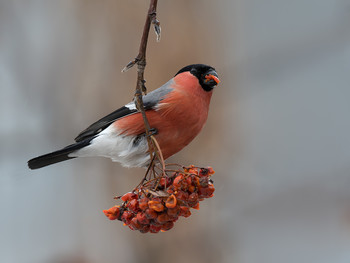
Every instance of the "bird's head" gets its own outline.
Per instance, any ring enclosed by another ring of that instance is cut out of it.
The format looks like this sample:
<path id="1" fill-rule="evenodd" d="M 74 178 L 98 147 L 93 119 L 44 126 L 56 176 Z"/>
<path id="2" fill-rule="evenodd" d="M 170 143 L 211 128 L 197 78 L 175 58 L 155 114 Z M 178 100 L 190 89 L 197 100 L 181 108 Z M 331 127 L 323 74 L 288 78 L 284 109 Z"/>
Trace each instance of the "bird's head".
<path id="1" fill-rule="evenodd" d="M 204 90 L 209 92 L 210 91 L 220 82 L 218 75 L 214 68 L 210 66 L 202 64 L 193 64 L 185 67 L 180 70 L 175 76 L 181 73 L 185 72 L 189 72 L 197 78 L 201 86 Z"/>

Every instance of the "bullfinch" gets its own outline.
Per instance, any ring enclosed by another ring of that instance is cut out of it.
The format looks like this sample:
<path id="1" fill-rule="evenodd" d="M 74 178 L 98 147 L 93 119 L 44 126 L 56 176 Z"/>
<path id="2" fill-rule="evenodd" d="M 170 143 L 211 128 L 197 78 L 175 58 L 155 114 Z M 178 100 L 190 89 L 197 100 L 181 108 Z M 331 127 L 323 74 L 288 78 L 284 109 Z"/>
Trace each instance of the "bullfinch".
<path id="1" fill-rule="evenodd" d="M 213 67 L 202 64 L 193 64 L 180 69 L 176 75 L 161 87 L 143 96 L 145 111 L 148 121 L 165 159 L 180 151 L 196 137 L 201 130 L 207 119 L 210 101 L 214 87 L 220 82 L 217 73 Z M 37 157 L 28 161 L 29 169 L 36 169 L 73 158 L 80 157 L 101 156 L 110 158 L 125 167 L 146 167 L 150 162 L 150 157 L 143 119 L 141 113 L 137 110 L 134 102 L 131 102 L 92 124 L 77 136 L 74 143 L 60 150 Z"/>

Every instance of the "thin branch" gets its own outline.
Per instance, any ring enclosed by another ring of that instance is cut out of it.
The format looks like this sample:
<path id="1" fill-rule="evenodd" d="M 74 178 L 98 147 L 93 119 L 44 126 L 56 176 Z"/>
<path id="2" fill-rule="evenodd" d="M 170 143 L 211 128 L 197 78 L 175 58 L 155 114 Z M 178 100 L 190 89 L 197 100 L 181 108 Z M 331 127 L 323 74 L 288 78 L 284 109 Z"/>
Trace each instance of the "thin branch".
<path id="1" fill-rule="evenodd" d="M 135 60 L 137 64 L 137 82 L 135 94 L 135 103 L 143 118 L 146 133 L 146 137 L 148 142 L 150 156 L 150 160 L 154 159 L 153 158 L 153 153 L 156 149 L 150 137 L 150 125 L 146 116 L 143 103 L 142 96 L 143 92 L 145 92 L 144 83 L 145 83 L 144 76 L 144 72 L 146 64 L 146 51 L 151 23 L 153 19 L 156 19 L 156 12 L 157 4 L 158 0 L 151 0 L 145 23 L 140 45 L 138 55 Z"/>
<path id="2" fill-rule="evenodd" d="M 137 80 L 135 93 L 134 97 L 135 105 L 138 110 L 141 114 L 143 119 L 147 141 L 149 150 L 150 158 L 150 163 L 146 173 L 143 181 L 146 180 L 149 173 L 155 174 L 154 170 L 155 160 L 156 159 L 162 164 L 164 172 L 165 167 L 163 157 L 159 145 L 154 137 L 150 132 L 151 128 L 145 112 L 144 106 L 142 98 L 143 94 L 146 93 L 145 82 L 144 77 L 144 73 L 146 65 L 146 52 L 148 40 L 149 32 L 152 23 L 157 37 L 157 41 L 161 40 L 160 39 L 161 30 L 159 21 L 157 19 L 156 14 L 157 4 L 158 0 L 150 0 L 149 10 L 148 11 L 145 22 L 138 54 L 134 60 L 128 63 L 122 71 L 125 72 L 136 64 L 137 64 Z"/>

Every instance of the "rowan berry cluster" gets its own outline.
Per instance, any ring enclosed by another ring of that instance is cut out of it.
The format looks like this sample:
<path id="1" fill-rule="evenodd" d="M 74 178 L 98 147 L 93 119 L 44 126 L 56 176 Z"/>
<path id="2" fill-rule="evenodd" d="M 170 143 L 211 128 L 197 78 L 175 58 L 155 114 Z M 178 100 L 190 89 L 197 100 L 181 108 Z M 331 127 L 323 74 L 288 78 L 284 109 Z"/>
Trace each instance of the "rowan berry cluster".
<path id="1" fill-rule="evenodd" d="M 191 214 L 190 208 L 199 209 L 199 201 L 212 197 L 215 189 L 212 181 L 210 177 L 215 171 L 211 168 L 201 168 L 190 166 L 178 171 L 168 170 L 165 176 L 161 176 L 148 181 L 136 188 L 133 192 L 128 192 L 119 198 L 125 202 L 119 206 L 115 206 L 107 210 L 103 211 L 110 220 L 120 220 L 132 230 L 138 230 L 142 233 L 157 233 L 160 231 L 166 231 L 171 229 L 180 216 L 189 217 Z"/>

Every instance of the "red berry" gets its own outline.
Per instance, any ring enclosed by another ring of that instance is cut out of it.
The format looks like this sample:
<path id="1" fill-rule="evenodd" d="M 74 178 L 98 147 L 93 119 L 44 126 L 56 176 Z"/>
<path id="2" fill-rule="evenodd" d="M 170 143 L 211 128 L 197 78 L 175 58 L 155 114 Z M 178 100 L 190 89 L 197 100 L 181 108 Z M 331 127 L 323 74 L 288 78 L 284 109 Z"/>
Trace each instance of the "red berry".
<path id="1" fill-rule="evenodd" d="M 148 202 L 150 200 L 146 197 L 145 197 L 139 200 L 139 208 L 142 210 L 146 210 L 148 207 Z"/>
<path id="2" fill-rule="evenodd" d="M 180 214 L 180 208 L 181 207 L 177 206 L 173 208 L 169 208 L 167 209 L 167 213 L 170 217 L 174 217 L 178 216 L 179 212 Z"/>
<path id="3" fill-rule="evenodd" d="M 161 230 L 161 226 L 150 225 L 150 227 L 149 231 L 152 233 L 157 233 Z"/>
<path id="4" fill-rule="evenodd" d="M 209 178 L 207 177 L 201 177 L 199 180 L 200 187 L 207 187 L 209 182 Z"/>
<path id="5" fill-rule="evenodd" d="M 179 190 L 176 194 L 176 197 L 178 200 L 185 201 L 188 199 L 189 195 L 188 193 L 180 190 L 180 192 Z"/>
<path id="6" fill-rule="evenodd" d="M 188 217 L 192 214 L 191 213 L 189 207 L 184 206 L 180 206 L 180 212 L 179 216 Z"/>
<path id="7" fill-rule="evenodd" d="M 167 193 L 172 194 L 175 192 L 174 186 L 172 185 L 170 185 L 167 189 Z"/>
<path id="8" fill-rule="evenodd" d="M 207 185 L 207 187 L 199 187 L 198 191 L 199 197 L 200 198 L 205 198 L 212 197 L 215 190 L 215 189 L 214 185 L 210 183 L 210 184 Z"/>
<path id="9" fill-rule="evenodd" d="M 149 208 L 147 209 L 146 209 L 144 213 L 145 213 L 146 217 L 149 219 L 153 219 L 157 218 L 158 215 L 157 212 L 150 208 Z"/>
<path id="10" fill-rule="evenodd" d="M 127 202 L 125 201 L 130 201 L 132 199 L 136 199 L 138 197 L 137 194 L 136 194 L 132 192 L 127 192 L 129 193 L 124 194 L 121 198 L 122 201 Z"/>
<path id="11" fill-rule="evenodd" d="M 167 231 L 171 229 L 172 227 L 173 229 L 174 223 L 171 221 L 169 221 L 167 222 L 161 226 L 161 230 L 163 231 Z"/>
<path id="12" fill-rule="evenodd" d="M 139 231 L 142 233 L 146 233 L 150 231 L 150 225 L 143 225 L 141 229 Z"/>
<path id="13" fill-rule="evenodd" d="M 164 212 L 164 213 L 159 214 L 156 220 L 156 222 L 158 222 L 160 224 L 164 224 L 166 222 L 171 220 L 168 214 Z"/>
<path id="14" fill-rule="evenodd" d="M 144 224 L 142 225 L 146 225 L 150 223 L 150 221 L 147 217 L 145 213 L 141 212 L 138 212 L 136 217 L 139 223 Z"/>
<path id="15" fill-rule="evenodd" d="M 187 201 L 190 206 L 193 207 L 197 205 L 199 201 L 198 200 L 198 194 L 196 193 L 191 193 L 189 196 L 189 197 Z"/>
<path id="16" fill-rule="evenodd" d="M 134 217 L 133 219 L 132 217 L 129 227 L 133 230 L 138 230 L 142 228 L 142 226 L 138 221 L 136 217 Z"/>
<path id="17" fill-rule="evenodd" d="M 133 212 L 137 212 L 139 209 L 139 207 L 137 199 L 132 199 L 132 200 L 128 202 L 127 207 Z"/>
<path id="18" fill-rule="evenodd" d="M 171 178 L 167 177 L 162 177 L 159 182 L 159 186 L 163 187 L 161 188 L 166 188 L 170 186 L 171 184 Z"/>
<path id="19" fill-rule="evenodd" d="M 132 212 L 128 211 L 124 211 L 121 217 L 121 220 L 127 225 L 129 225 L 131 220 L 134 216 Z"/>

